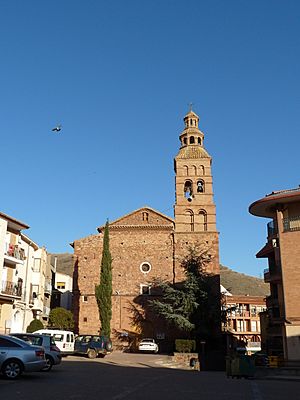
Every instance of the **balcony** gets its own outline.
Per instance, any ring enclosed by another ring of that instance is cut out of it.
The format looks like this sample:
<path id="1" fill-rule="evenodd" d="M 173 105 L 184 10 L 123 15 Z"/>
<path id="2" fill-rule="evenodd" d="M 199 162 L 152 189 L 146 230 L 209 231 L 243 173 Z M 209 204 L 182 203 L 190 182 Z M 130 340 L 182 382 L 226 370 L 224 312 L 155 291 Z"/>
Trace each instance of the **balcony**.
<path id="1" fill-rule="evenodd" d="M 286 232 L 295 231 L 299 231 L 300 229 L 300 216 L 297 216 L 289 218 L 284 218 L 283 221 L 283 231 Z"/>
<path id="2" fill-rule="evenodd" d="M 22 284 L 19 284 L 15 282 L 6 281 L 2 281 L 1 290 L 1 294 L 15 297 L 21 297 L 22 295 Z"/>
<path id="3" fill-rule="evenodd" d="M 274 298 L 274 297 L 270 295 L 266 297 L 266 305 L 268 309 L 275 307 L 279 307 L 277 306 L 279 305 L 278 298 Z"/>
<path id="4" fill-rule="evenodd" d="M 277 234 L 278 234 L 278 228 L 277 223 L 273 220 L 274 221 L 270 221 L 267 225 L 267 234 L 268 238 L 273 236 Z"/>
<path id="5" fill-rule="evenodd" d="M 280 282 L 282 278 L 281 277 L 281 273 L 280 268 L 276 267 L 277 268 L 270 268 L 264 269 L 264 282 L 267 283 L 276 282 Z"/>
<path id="6" fill-rule="evenodd" d="M 23 264 L 25 259 L 26 259 L 25 254 L 25 250 L 17 245 L 7 243 L 6 246 L 6 250 L 4 254 L 5 263 L 13 265 L 19 264 Z"/>

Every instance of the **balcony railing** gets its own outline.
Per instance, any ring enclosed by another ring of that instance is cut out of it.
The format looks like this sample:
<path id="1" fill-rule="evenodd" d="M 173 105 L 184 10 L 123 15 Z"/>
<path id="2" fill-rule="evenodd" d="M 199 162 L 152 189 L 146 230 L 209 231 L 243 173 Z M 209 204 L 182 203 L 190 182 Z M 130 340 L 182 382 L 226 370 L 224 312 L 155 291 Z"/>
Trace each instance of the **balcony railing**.
<path id="1" fill-rule="evenodd" d="M 297 216 L 289 218 L 284 218 L 283 221 L 283 228 L 284 232 L 291 231 L 299 231 L 300 229 L 300 216 Z"/>
<path id="2" fill-rule="evenodd" d="M 13 244 L 7 244 L 6 255 L 12 257 L 13 257 L 19 260 L 23 260 L 22 261 L 26 259 L 25 254 L 25 250 L 17 245 Z"/>
<path id="3" fill-rule="evenodd" d="M 274 235 L 278 233 L 278 228 L 277 223 L 273 220 L 274 221 L 270 221 L 267 225 L 267 233 L 268 237 L 274 236 Z"/>
<path id="4" fill-rule="evenodd" d="M 7 295 L 21 297 L 22 295 L 22 285 L 14 282 L 6 281 L 2 281 L 1 289 L 1 293 Z"/>

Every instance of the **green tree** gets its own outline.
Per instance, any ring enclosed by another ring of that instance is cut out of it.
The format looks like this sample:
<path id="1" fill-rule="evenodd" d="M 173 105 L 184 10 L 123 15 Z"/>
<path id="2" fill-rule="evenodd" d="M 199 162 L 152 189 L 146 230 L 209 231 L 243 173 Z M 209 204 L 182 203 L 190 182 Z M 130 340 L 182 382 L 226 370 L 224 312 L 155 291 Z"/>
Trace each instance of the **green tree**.
<path id="1" fill-rule="evenodd" d="M 44 327 L 43 323 L 39 320 L 37 319 L 33 319 L 27 327 L 26 332 L 28 333 L 32 333 L 36 331 L 44 328 Z"/>
<path id="2" fill-rule="evenodd" d="M 49 316 L 49 321 L 48 326 L 51 327 L 59 329 L 68 330 L 73 330 L 74 326 L 74 320 L 72 312 L 62 307 L 58 307 L 51 310 Z"/>
<path id="3" fill-rule="evenodd" d="M 212 281 L 213 275 L 206 273 L 206 267 L 211 261 L 211 255 L 209 249 L 204 248 L 199 247 L 190 248 L 187 255 L 182 261 L 181 266 L 183 267 L 185 275 L 185 280 L 178 284 L 174 284 L 164 281 L 157 281 L 156 286 L 161 292 L 161 296 L 158 298 L 149 302 L 151 309 L 169 324 L 183 332 L 187 333 L 189 337 L 195 337 L 208 334 L 213 324 L 217 323 L 216 319 L 215 306 L 216 300 L 212 285 Z"/>
<path id="4" fill-rule="evenodd" d="M 98 307 L 101 326 L 101 332 L 103 335 L 110 336 L 111 330 L 111 326 L 110 326 L 112 315 L 112 259 L 109 246 L 109 224 L 107 220 L 104 231 L 103 246 L 101 266 L 100 279 L 100 284 L 95 286 L 95 293 Z"/>

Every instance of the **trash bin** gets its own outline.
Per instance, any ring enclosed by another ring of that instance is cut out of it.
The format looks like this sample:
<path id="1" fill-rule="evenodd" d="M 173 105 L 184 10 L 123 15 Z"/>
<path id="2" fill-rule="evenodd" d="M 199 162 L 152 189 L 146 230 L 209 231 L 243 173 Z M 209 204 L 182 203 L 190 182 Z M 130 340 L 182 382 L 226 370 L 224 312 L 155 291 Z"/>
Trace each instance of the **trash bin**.
<path id="1" fill-rule="evenodd" d="M 226 360 L 226 371 L 228 378 L 230 375 L 233 379 L 234 377 L 238 378 L 247 378 L 254 377 L 255 371 L 255 366 L 253 358 L 250 357 L 252 356 L 242 355 L 237 355 L 230 359 Z"/>

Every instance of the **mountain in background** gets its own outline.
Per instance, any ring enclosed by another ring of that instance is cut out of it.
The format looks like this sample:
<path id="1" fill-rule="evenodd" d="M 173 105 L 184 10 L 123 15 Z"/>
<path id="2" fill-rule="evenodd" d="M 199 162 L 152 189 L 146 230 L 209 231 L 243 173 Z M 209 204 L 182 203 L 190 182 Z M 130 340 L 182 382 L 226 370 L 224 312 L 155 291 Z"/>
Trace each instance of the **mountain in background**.
<path id="1" fill-rule="evenodd" d="M 265 283 L 263 279 L 256 277 L 251 276 L 231 270 L 230 268 L 220 265 L 220 279 L 221 283 L 231 294 L 235 295 L 264 296 L 266 296 L 270 294 L 269 284 Z"/>

